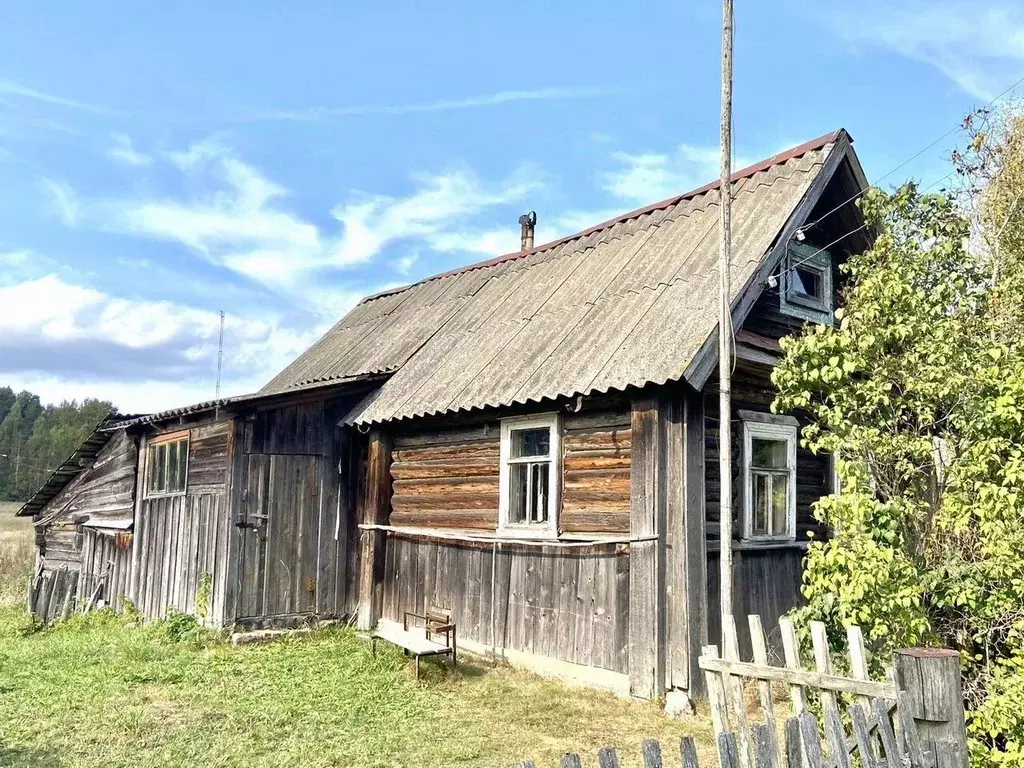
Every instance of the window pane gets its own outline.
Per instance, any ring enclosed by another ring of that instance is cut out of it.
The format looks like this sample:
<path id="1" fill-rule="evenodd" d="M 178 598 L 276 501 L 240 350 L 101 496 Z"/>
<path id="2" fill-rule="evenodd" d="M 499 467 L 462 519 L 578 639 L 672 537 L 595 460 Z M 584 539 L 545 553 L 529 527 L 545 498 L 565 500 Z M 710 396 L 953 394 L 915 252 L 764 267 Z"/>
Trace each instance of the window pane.
<path id="1" fill-rule="evenodd" d="M 534 457 L 547 457 L 550 453 L 550 430 L 546 428 L 538 428 L 534 429 L 514 430 L 511 433 L 511 458 Z"/>
<path id="2" fill-rule="evenodd" d="M 179 450 L 178 475 L 175 490 L 182 493 L 186 487 L 188 460 L 188 441 L 184 440 L 179 443 Z"/>
<path id="3" fill-rule="evenodd" d="M 158 445 L 155 450 L 155 459 L 153 467 L 154 485 L 154 491 L 159 493 L 163 491 L 165 484 L 166 445 Z"/>
<path id="4" fill-rule="evenodd" d="M 752 522 L 751 533 L 755 535 L 765 535 L 769 533 L 768 527 L 771 491 L 771 476 L 766 474 L 754 474 L 753 479 Z"/>
<path id="5" fill-rule="evenodd" d="M 177 490 L 177 482 L 179 442 L 174 442 L 167 445 L 168 454 L 167 465 L 167 479 L 165 489 L 168 492 L 173 492 Z"/>
<path id="6" fill-rule="evenodd" d="M 514 464 L 509 466 L 510 472 L 509 507 L 508 522 L 512 524 L 521 524 L 527 522 L 528 484 L 529 479 L 528 474 L 530 464 Z"/>
<path id="7" fill-rule="evenodd" d="M 777 535 L 787 535 L 789 478 L 788 474 L 777 474 L 772 477 L 772 534 Z"/>
<path id="8" fill-rule="evenodd" d="M 786 441 L 752 437 L 751 442 L 751 466 L 759 468 L 776 468 L 780 469 L 787 468 L 788 453 Z"/>
<path id="9" fill-rule="evenodd" d="M 798 267 L 793 270 L 792 287 L 794 293 L 807 297 L 818 299 L 823 299 L 823 276 L 819 271 L 804 267 Z"/>
<path id="10" fill-rule="evenodd" d="M 531 488 L 532 492 L 531 505 L 531 521 L 538 523 L 546 523 L 548 518 L 548 505 L 547 500 L 549 473 L 549 465 L 545 463 L 529 464 L 532 477 Z"/>

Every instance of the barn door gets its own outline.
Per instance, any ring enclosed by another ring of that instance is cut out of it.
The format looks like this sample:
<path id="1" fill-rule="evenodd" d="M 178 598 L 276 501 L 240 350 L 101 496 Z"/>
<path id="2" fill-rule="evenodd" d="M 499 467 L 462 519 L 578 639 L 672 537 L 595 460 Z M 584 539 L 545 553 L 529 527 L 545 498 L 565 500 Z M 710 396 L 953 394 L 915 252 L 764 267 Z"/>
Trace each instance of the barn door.
<path id="1" fill-rule="evenodd" d="M 309 455 L 252 454 L 247 457 L 243 498 L 242 543 L 240 565 L 239 618 L 307 613 L 315 611 L 317 583 L 317 561 L 320 509 L 320 457 Z"/>

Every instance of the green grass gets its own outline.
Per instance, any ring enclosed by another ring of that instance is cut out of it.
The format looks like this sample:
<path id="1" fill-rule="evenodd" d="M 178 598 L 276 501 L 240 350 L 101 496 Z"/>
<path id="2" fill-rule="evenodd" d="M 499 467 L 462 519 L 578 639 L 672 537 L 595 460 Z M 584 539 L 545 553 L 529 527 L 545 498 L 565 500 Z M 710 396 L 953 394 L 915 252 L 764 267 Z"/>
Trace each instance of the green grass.
<path id="1" fill-rule="evenodd" d="M 0 607 L 0 766 L 148 766 L 152 765 L 257 766 L 510 766 L 526 758 L 554 767 L 564 751 L 579 751 L 591 765 L 600 746 L 613 745 L 635 767 L 642 738 L 656 737 L 675 750 L 682 734 L 696 735 L 710 764 L 708 716 L 670 721 L 656 704 L 628 700 L 588 689 L 574 688 L 508 666 L 468 661 L 457 672 L 428 661 L 418 683 L 402 653 L 383 649 L 375 661 L 351 629 L 332 629 L 263 646 L 232 647 L 218 637 L 195 632 L 189 619 L 132 627 L 127 620 L 101 612 L 44 630 L 33 629 L 20 607 Z"/>

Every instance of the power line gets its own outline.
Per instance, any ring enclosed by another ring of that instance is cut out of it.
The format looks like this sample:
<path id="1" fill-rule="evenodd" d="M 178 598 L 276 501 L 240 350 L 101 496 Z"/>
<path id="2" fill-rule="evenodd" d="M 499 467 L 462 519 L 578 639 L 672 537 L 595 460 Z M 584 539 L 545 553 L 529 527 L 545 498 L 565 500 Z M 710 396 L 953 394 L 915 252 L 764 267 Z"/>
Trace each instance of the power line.
<path id="1" fill-rule="evenodd" d="M 919 157 L 942 141 L 961 127 L 959 123 L 951 129 L 879 178 L 875 182 L 859 190 L 850 197 L 812 222 L 803 224 L 797 231 L 801 233 L 805 230 L 811 229 L 826 218 L 858 198 L 874 186 L 878 186 L 884 180 Z M 790 265 L 772 277 L 779 279 L 785 274 L 814 259 L 820 254 L 839 242 L 854 234 L 867 228 L 867 223 L 845 233 L 800 261 Z M 1024 82 L 1024 75 L 983 106 L 983 109 L 990 107 Z M 949 178 L 956 171 L 954 170 L 921 190 L 926 191 Z"/>

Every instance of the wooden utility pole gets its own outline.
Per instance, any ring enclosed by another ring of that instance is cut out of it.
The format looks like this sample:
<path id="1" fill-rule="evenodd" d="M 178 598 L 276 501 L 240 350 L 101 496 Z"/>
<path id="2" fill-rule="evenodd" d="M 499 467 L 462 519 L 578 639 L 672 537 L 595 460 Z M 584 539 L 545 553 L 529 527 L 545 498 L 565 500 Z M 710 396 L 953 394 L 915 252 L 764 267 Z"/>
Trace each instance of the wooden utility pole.
<path id="1" fill-rule="evenodd" d="M 218 352 L 217 365 L 217 372 L 215 396 L 216 400 L 220 398 L 223 355 L 224 337 L 225 311 L 221 310 L 219 314 L 220 319 L 219 330 Z"/>
<path id="2" fill-rule="evenodd" d="M 733 615 L 732 498 L 731 384 L 732 361 L 731 356 L 732 326 L 730 298 L 731 218 L 731 186 L 733 43 L 733 0 L 723 0 L 722 96 L 721 103 L 721 131 L 720 140 L 721 162 L 719 241 L 720 296 L 719 349 L 719 454 L 720 476 L 720 607 L 723 627 L 727 617 Z"/>

